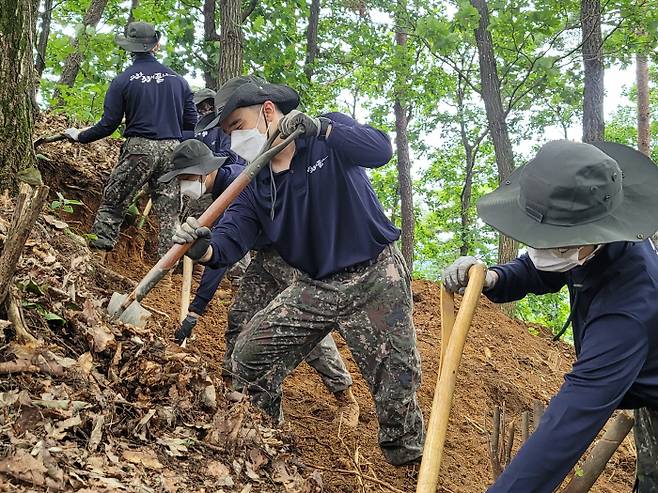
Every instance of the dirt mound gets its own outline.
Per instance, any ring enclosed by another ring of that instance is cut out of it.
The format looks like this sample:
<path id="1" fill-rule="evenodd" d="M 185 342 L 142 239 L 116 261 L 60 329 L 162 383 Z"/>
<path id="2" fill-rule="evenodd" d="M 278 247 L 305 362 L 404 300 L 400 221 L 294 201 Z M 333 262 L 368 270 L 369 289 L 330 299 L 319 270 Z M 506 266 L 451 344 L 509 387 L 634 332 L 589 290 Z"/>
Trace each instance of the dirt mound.
<path id="1" fill-rule="evenodd" d="M 354 391 L 362 408 L 360 427 L 354 434 L 334 426 L 335 402 L 312 369 L 303 363 L 285 383 L 284 408 L 286 419 L 282 430 L 273 430 L 236 394 L 225 395 L 218 372 L 224 347 L 223 334 L 233 289 L 225 282 L 195 330 L 197 336 L 184 351 L 170 344 L 178 315 L 180 275 L 157 287 L 146 299 L 146 304 L 157 311 L 146 332 L 105 320 L 99 303 L 112 291 L 124 291 L 151 267 L 151 245 L 141 240 L 145 232 L 130 228 L 104 268 L 94 264 L 71 236 L 42 221 L 20 264 L 19 282 L 29 284 L 22 292 L 24 300 L 42 307 L 26 307 L 29 328 L 49 342 L 47 347 L 29 351 L 9 345 L 0 349 L 0 361 L 32 365 L 34 371 L 15 373 L 0 383 L 0 444 L 0 484 L 47 486 L 67 484 L 94 490 L 120 488 L 115 481 L 132 491 L 175 491 L 174 480 L 180 490 L 258 491 L 415 492 L 416 467 L 394 468 L 385 462 L 377 445 L 377 422 L 371 397 L 342 339 L 335 338 L 355 380 Z M 504 403 L 509 417 L 516 419 L 537 400 L 547 401 L 558 388 L 573 358 L 570 346 L 552 342 L 545 330 L 534 336 L 524 324 L 509 319 L 483 298 L 469 335 L 459 375 L 438 491 L 457 493 L 483 492 L 491 482 L 488 448 L 491 408 Z M 40 151 L 60 166 L 52 177 L 62 193 L 83 199 L 92 210 L 105 175 L 116 159 L 118 144 L 106 142 L 79 148 L 69 143 L 52 144 Z M 418 395 L 427 420 L 439 363 L 440 333 L 439 288 L 433 283 L 418 281 L 413 285 L 416 302 L 414 315 L 423 367 L 423 383 Z M 634 449 L 628 438 L 592 490 L 598 492 L 630 491 L 634 468 Z M 44 408 L 40 402 L 80 401 L 87 404 L 76 413 L 74 403 L 62 409 Z M 216 412 L 206 402 L 211 384 L 215 390 Z M 87 210 L 75 217 L 82 228 L 90 224 Z M 78 167 L 89 186 L 79 188 Z M 50 312 L 64 319 L 46 321 Z M 221 485 L 229 475 L 235 486 Z M 65 123 L 49 126 L 61 131 Z M 94 179 L 96 164 L 102 172 Z"/>

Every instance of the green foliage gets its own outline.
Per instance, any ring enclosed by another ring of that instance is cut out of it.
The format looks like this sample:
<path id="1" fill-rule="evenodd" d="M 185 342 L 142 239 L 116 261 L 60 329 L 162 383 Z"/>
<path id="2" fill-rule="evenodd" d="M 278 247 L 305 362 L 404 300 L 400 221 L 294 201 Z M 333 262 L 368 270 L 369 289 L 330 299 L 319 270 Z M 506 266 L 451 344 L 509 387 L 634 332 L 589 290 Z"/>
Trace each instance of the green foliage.
<path id="1" fill-rule="evenodd" d="M 60 192 L 56 192 L 58 199 L 53 201 L 50 205 L 50 209 L 54 211 L 61 211 L 73 214 L 74 210 L 73 206 L 83 205 L 83 202 L 73 199 L 66 199 Z"/>

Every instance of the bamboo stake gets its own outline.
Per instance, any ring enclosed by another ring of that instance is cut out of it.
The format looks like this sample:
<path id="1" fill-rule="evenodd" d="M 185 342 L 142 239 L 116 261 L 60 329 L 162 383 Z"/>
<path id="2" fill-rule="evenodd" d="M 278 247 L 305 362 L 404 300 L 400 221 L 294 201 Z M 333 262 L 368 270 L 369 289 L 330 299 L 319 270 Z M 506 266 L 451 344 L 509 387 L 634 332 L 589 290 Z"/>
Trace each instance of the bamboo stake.
<path id="1" fill-rule="evenodd" d="M 435 493 L 437 486 L 453 396 L 456 383 L 457 371 L 461 360 L 465 342 L 483 286 L 486 272 L 486 267 L 480 263 L 471 267 L 469 271 L 469 281 L 461 305 L 454 322 L 453 330 L 447 343 L 444 360 L 441 365 L 441 370 L 432 405 L 417 487 L 417 493 Z"/>

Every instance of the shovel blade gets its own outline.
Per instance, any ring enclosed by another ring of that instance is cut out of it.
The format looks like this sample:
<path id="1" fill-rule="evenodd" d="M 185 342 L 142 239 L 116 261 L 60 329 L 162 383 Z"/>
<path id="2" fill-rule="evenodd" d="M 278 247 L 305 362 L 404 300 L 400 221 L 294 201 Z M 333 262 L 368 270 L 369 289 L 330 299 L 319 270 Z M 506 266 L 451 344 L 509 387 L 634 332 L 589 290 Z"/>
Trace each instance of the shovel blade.
<path id="1" fill-rule="evenodd" d="M 126 309 L 122 311 L 121 307 L 128 295 L 114 292 L 107 307 L 108 312 L 112 318 L 117 318 L 124 323 L 133 325 L 140 328 L 144 328 L 151 316 L 151 312 L 142 307 L 140 303 L 134 300 Z"/>

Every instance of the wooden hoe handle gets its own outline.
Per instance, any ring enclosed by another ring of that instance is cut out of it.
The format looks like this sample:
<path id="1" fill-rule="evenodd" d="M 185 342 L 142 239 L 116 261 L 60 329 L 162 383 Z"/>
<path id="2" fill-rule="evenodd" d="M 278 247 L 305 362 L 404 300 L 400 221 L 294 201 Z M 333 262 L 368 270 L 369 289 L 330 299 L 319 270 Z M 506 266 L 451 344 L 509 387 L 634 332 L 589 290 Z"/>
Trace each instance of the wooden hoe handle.
<path id="1" fill-rule="evenodd" d="M 442 285 L 441 291 L 442 335 L 446 340 L 441 341 L 441 354 L 440 369 L 435 389 L 416 491 L 418 493 L 435 493 L 438 483 L 440 468 L 447 431 L 450 411 L 455 388 L 457 372 L 461 359 L 465 342 L 484 283 L 486 272 L 486 267 L 480 263 L 471 267 L 469 271 L 469 281 L 458 312 L 455 319 L 452 293 L 448 293 Z"/>

